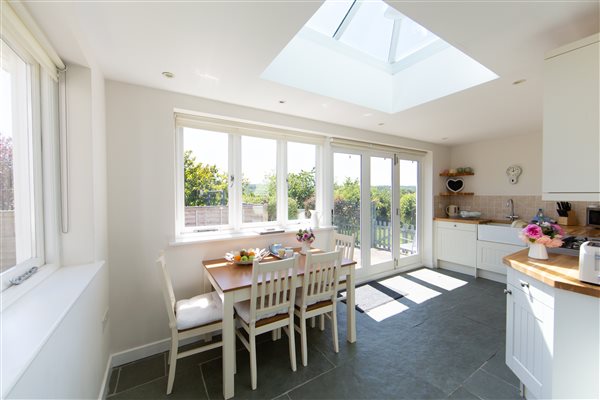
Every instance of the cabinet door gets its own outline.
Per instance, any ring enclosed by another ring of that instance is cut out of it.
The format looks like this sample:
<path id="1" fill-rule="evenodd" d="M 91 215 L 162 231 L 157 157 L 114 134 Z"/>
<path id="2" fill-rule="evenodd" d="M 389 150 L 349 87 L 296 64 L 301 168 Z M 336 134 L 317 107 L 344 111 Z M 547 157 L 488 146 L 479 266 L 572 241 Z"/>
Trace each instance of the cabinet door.
<path id="1" fill-rule="evenodd" d="M 477 241 L 477 269 L 480 269 L 494 272 L 499 274 L 506 275 L 507 266 L 503 263 L 502 258 L 507 255 L 514 253 L 523 249 L 524 247 L 500 243 L 481 241 Z"/>
<path id="2" fill-rule="evenodd" d="M 543 163 L 543 186 L 544 198 L 551 200 L 559 193 L 574 193 L 568 199 L 597 201 L 600 191 L 600 159 L 598 149 L 600 145 L 599 103 L 599 43 L 595 42 L 545 60 L 544 70 Z"/>
<path id="3" fill-rule="evenodd" d="M 443 228 L 438 226 L 437 235 L 437 259 L 472 267 L 476 266 L 476 231 L 467 231 L 459 229 L 453 229 Z"/>
<path id="4" fill-rule="evenodd" d="M 551 379 L 553 336 L 553 310 L 535 299 L 529 294 L 511 285 L 507 285 L 509 292 L 507 296 L 506 359 L 506 363 L 534 397 L 539 398 L 548 397 L 551 390 Z"/>

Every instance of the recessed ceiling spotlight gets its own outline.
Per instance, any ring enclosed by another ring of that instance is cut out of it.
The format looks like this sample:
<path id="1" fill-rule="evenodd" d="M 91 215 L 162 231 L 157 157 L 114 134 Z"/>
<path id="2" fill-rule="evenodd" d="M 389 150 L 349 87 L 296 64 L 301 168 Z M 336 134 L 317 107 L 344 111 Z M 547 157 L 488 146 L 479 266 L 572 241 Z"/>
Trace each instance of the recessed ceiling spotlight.
<path id="1" fill-rule="evenodd" d="M 448 137 L 445 137 L 441 138 L 442 141 L 444 141 L 448 140 Z"/>
<path id="2" fill-rule="evenodd" d="M 168 71 L 164 71 L 163 73 L 162 71 L 162 75 L 166 78 L 170 78 L 169 79 L 174 78 L 174 73 Z"/>
<path id="3" fill-rule="evenodd" d="M 518 85 L 523 83 L 526 82 L 526 79 L 520 79 L 515 81 L 511 84 L 515 85 Z"/>
<path id="4" fill-rule="evenodd" d="M 377 126 L 382 126 L 386 124 L 382 122 L 381 122 L 377 124 L 379 125 Z"/>
<path id="5" fill-rule="evenodd" d="M 362 115 L 364 116 L 362 117 L 370 117 L 374 115 L 371 113 L 366 113 Z"/>
<path id="6" fill-rule="evenodd" d="M 284 100 L 279 100 L 280 105 L 281 104 L 285 104 L 287 102 Z"/>

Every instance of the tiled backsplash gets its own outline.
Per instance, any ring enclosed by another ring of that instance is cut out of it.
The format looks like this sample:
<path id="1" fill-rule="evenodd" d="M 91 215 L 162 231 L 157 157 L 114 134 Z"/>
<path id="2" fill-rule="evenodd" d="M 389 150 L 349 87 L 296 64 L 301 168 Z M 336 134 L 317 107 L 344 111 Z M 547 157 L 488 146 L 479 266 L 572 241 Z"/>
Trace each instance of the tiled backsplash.
<path id="1" fill-rule="evenodd" d="M 476 195 L 472 196 L 454 196 L 450 197 L 442 196 L 434 196 L 435 217 L 446 217 L 445 210 L 449 204 L 457 205 L 461 210 L 474 211 L 478 211 L 482 213 L 482 217 L 497 220 L 504 220 L 510 213 L 510 208 L 506 206 L 509 199 L 513 199 L 515 214 L 525 221 L 531 220 L 535 215 L 540 207 L 543 209 L 544 214 L 554 219 L 558 219 L 556 202 L 552 201 L 543 201 L 540 196 L 486 196 Z M 571 202 L 573 210 L 576 212 L 578 225 L 585 225 L 585 217 L 586 207 L 596 203 L 580 202 Z"/>

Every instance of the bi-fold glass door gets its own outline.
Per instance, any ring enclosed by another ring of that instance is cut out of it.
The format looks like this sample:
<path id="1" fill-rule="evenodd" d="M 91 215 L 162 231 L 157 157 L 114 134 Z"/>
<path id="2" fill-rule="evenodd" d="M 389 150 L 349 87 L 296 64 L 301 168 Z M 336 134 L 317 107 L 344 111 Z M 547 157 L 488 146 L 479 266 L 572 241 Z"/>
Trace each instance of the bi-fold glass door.
<path id="1" fill-rule="evenodd" d="M 419 223 L 419 161 L 417 157 L 393 153 L 340 149 L 336 149 L 333 154 L 333 224 L 338 232 L 355 236 L 355 257 L 358 277 L 374 275 L 420 262 L 418 233 Z"/>

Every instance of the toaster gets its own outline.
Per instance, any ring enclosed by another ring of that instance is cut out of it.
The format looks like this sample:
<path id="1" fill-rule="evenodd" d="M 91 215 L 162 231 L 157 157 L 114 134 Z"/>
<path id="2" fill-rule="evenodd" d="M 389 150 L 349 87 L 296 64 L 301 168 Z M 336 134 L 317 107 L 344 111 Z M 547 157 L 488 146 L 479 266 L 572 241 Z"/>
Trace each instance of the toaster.
<path id="1" fill-rule="evenodd" d="M 585 282 L 600 285 L 600 242 L 596 241 L 589 241 L 584 243 L 580 246 L 579 263 L 579 280 Z"/>

